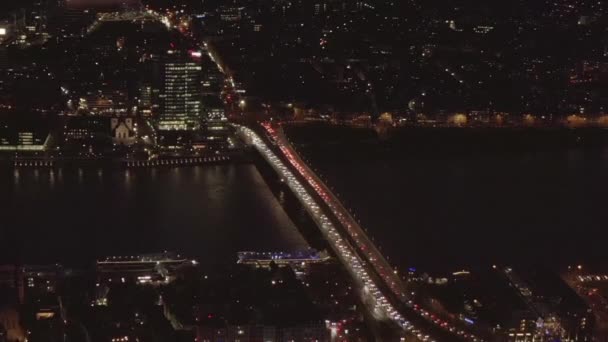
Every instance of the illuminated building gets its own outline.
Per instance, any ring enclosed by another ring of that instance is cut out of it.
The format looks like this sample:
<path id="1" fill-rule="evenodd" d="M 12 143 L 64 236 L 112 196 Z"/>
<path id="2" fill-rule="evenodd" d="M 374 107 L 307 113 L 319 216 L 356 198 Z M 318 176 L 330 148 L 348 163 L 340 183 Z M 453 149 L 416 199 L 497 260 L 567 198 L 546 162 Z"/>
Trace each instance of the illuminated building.
<path id="1" fill-rule="evenodd" d="M 166 282 L 173 278 L 176 270 L 183 266 L 196 265 L 196 261 L 185 259 L 178 254 L 163 252 L 165 253 L 124 256 L 111 256 L 97 262 L 97 273 L 99 281 L 108 282 L 133 282 L 140 285 Z"/>
<path id="2" fill-rule="evenodd" d="M 111 122 L 112 138 L 114 143 L 121 145 L 130 145 L 134 143 L 136 139 L 135 126 L 132 118 L 126 117 L 112 117 Z"/>
<path id="3" fill-rule="evenodd" d="M 82 104 L 92 113 L 98 115 L 118 115 L 125 114 L 128 110 L 128 97 L 125 91 L 110 89 L 98 89 L 100 90 L 93 91 L 84 96 L 85 102 Z"/>
<path id="4" fill-rule="evenodd" d="M 217 96 L 205 96 L 203 99 L 203 104 L 205 116 L 205 121 L 204 126 L 206 132 L 205 139 L 205 145 L 212 148 L 222 149 L 228 145 L 228 138 L 230 134 L 230 128 L 226 116 L 223 102 Z"/>
<path id="5" fill-rule="evenodd" d="M 0 152 L 34 152 L 43 151 L 48 147 L 50 137 L 49 130 L 38 125 L 20 124 L 13 122 L 11 127 L 7 122 L 5 126 L 0 127 Z"/>
<path id="6" fill-rule="evenodd" d="M 200 62 L 195 56 L 175 51 L 168 51 L 166 58 L 161 67 L 161 83 L 160 106 L 160 114 L 158 122 L 158 129 L 163 131 L 174 130 L 199 130 L 203 114 L 201 99 L 201 84 L 202 68 Z"/>
<path id="7" fill-rule="evenodd" d="M 150 116 L 152 114 L 153 102 L 153 89 L 151 85 L 146 83 L 142 83 L 139 88 L 139 93 L 138 106 L 141 113 L 146 116 Z"/>
<path id="8" fill-rule="evenodd" d="M 67 142 L 79 142 L 97 139 L 109 136 L 110 128 L 109 118 L 105 117 L 87 117 L 84 116 L 80 117 L 70 117 L 64 128 L 64 140 Z"/>
<path id="9" fill-rule="evenodd" d="M 326 261 L 329 259 L 329 255 L 325 252 L 319 252 L 313 249 L 298 251 L 292 253 L 276 252 L 269 252 L 265 253 L 255 252 L 238 252 L 238 263 L 243 264 L 263 266 L 268 266 L 272 263 L 279 265 L 296 265 L 314 263 L 321 263 Z"/>

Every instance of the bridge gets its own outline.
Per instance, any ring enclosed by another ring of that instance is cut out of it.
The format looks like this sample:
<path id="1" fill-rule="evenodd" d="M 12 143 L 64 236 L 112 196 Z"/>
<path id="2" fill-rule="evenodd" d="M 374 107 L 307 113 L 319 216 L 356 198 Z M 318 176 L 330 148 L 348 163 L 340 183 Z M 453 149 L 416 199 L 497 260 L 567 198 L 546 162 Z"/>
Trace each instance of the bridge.
<path id="1" fill-rule="evenodd" d="M 367 309 L 375 319 L 391 321 L 405 332 L 412 334 L 422 341 L 484 341 L 484 339 L 462 324 L 441 318 L 426 310 L 412 301 L 407 294 L 406 287 L 402 280 L 371 241 L 358 223 L 329 189 L 300 158 L 288 141 L 281 129 L 268 124 L 263 124 L 264 132 L 269 144 L 252 129 L 239 126 L 238 131 L 243 140 L 253 146 L 272 167 L 296 196 L 316 224 L 338 258 L 346 268 L 359 290 L 361 298 Z"/>

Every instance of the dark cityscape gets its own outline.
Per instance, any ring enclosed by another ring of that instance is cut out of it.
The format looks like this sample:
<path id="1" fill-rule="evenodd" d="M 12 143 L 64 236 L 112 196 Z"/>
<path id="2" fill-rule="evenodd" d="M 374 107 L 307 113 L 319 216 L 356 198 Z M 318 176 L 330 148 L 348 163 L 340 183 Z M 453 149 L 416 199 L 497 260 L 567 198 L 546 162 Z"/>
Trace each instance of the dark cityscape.
<path id="1" fill-rule="evenodd" d="M 400 0 L 0 0 L 0 303 L 0 342 L 445 342 L 497 342 L 608 341 L 608 254 L 606 250 L 608 209 L 608 2 L 601 0 Z"/>

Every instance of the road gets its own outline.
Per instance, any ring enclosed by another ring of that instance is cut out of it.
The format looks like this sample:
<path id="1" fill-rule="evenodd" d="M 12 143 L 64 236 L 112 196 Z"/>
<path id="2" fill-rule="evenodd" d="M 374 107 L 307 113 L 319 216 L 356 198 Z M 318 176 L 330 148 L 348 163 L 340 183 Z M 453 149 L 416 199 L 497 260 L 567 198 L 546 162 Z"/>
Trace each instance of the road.
<path id="1" fill-rule="evenodd" d="M 287 162 L 292 165 L 297 172 L 313 191 L 325 212 L 335 219 L 335 223 L 338 230 L 355 248 L 355 250 L 364 262 L 371 275 L 377 277 L 377 284 L 397 309 L 401 313 L 411 322 L 429 332 L 443 341 L 452 337 L 460 340 L 481 341 L 493 337 L 488 332 L 478 328 L 453 319 L 449 319 L 427 310 L 413 302 L 408 294 L 407 288 L 398 274 L 397 270 L 393 268 L 371 240 L 358 222 L 343 205 L 331 190 L 299 156 L 283 132 L 281 126 L 275 126 L 265 123 L 263 126 L 268 136 L 276 145 Z"/>
<path id="2" fill-rule="evenodd" d="M 381 320 L 387 319 L 392 321 L 405 331 L 412 333 L 420 339 L 426 341 L 466 340 L 477 341 L 483 340 L 461 328 L 437 317 L 409 300 L 402 280 L 371 241 L 357 222 L 328 188 L 306 165 L 292 148 L 282 131 L 268 124 L 263 124 L 268 143 L 252 130 L 244 127 L 239 127 L 239 132 L 246 141 L 255 147 L 270 164 L 303 204 L 335 252 L 362 290 L 362 299 L 375 318 Z"/>
<path id="3" fill-rule="evenodd" d="M 321 208 L 294 174 L 259 136 L 253 130 L 240 126 L 239 133 L 244 140 L 254 146 L 261 155 L 273 168 L 285 184 L 290 188 L 318 226 L 337 256 L 346 265 L 349 272 L 363 291 L 364 302 L 371 310 L 374 318 L 381 320 L 390 319 L 406 331 L 413 330 L 411 324 L 400 315 L 392 306 L 374 283 L 363 262 L 354 251 L 353 247 L 341 236 L 332 222 L 324 213 Z"/>

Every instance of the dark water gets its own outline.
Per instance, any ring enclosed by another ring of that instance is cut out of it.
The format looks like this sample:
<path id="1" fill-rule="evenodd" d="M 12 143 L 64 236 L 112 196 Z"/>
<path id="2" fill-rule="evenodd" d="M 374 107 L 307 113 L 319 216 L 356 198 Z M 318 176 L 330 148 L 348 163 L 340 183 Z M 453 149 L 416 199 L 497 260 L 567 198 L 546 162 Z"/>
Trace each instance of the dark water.
<path id="1" fill-rule="evenodd" d="M 511 151 L 479 150 L 475 153 L 461 153 L 442 146 L 419 153 L 416 149 L 388 148 L 378 153 L 377 142 L 365 135 L 364 141 L 343 143 L 339 139 L 328 143 L 317 135 L 311 135 L 323 143 L 316 145 L 301 144 L 300 149 L 340 195 L 395 265 L 437 269 L 448 269 L 504 263 L 558 266 L 574 263 L 605 265 L 608 259 L 608 147 L 566 146 Z M 254 165 L 224 165 L 189 168 L 127 171 L 86 169 L 0 171 L 0 262 L 9 261 L 86 263 L 97 257 L 112 254 L 129 254 L 173 250 L 212 263 L 234 262 L 237 250 L 287 250 L 305 247 L 306 243 L 285 210 L 298 213 L 298 207 L 279 191 L 274 195 Z M 295 215 L 298 227 L 301 220 Z"/>
<path id="2" fill-rule="evenodd" d="M 0 260 L 4 261 L 17 259 L 29 262 L 62 262 L 82 264 L 101 256 L 117 254 L 124 255 L 172 250 L 211 263 L 235 262 L 238 250 L 287 250 L 306 247 L 306 243 L 254 165 L 221 165 L 177 169 L 121 170 L 83 169 L 2 171 L 0 179 Z"/>
<path id="3" fill-rule="evenodd" d="M 318 145 L 309 141 L 298 147 L 340 195 L 395 264 L 402 266 L 419 266 L 430 269 L 451 269 L 500 263 L 538 265 L 559 267 L 572 263 L 584 263 L 606 266 L 608 253 L 608 148 L 599 146 L 561 146 L 513 150 L 479 149 L 474 153 L 464 153 L 442 145 L 441 138 L 433 140 L 438 147 L 419 152 L 419 147 L 404 147 L 396 143 L 382 143 L 366 137 L 345 142 L 334 136 L 331 144 Z M 482 145 L 490 140 L 481 140 L 477 143 Z"/>

